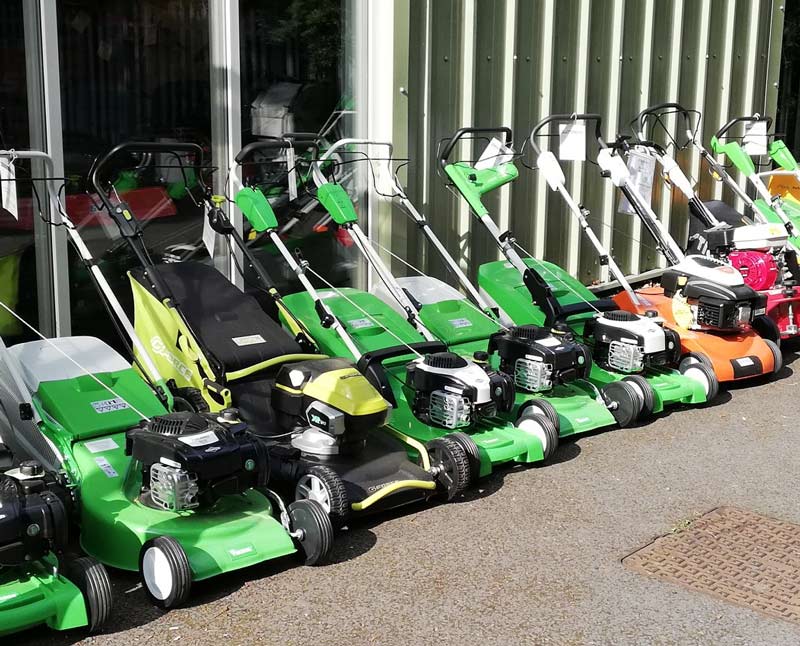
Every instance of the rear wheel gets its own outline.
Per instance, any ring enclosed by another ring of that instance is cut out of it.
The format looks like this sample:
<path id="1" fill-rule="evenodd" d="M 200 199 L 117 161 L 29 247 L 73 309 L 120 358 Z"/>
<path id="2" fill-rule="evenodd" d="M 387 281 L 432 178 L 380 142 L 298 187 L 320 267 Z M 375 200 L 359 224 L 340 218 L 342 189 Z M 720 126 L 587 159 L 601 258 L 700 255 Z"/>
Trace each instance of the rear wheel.
<path id="1" fill-rule="evenodd" d="M 473 439 L 467 434 L 463 432 L 452 432 L 448 436 L 460 444 L 464 449 L 468 457 L 470 472 L 470 476 L 469 485 L 474 484 L 479 478 L 481 466 L 481 458 L 479 448 Z"/>
<path id="2" fill-rule="evenodd" d="M 447 501 L 454 499 L 457 495 L 466 490 L 472 479 L 469 456 L 463 445 L 457 440 L 448 435 L 429 441 L 426 445 L 431 465 L 435 472 L 435 478 L 440 496 Z"/>
<path id="3" fill-rule="evenodd" d="M 176 388 L 172 391 L 173 397 L 173 410 L 176 412 L 194 412 L 198 413 L 209 412 L 210 409 L 208 404 L 203 397 L 202 393 L 199 389 L 191 387 L 185 387 L 183 388 Z"/>
<path id="4" fill-rule="evenodd" d="M 639 416 L 643 408 L 644 403 L 642 399 L 631 384 L 625 381 L 616 381 L 605 385 L 600 391 L 606 405 L 620 427 L 623 428 L 630 426 Z"/>
<path id="5" fill-rule="evenodd" d="M 548 419 L 558 429 L 560 425 L 560 422 L 558 414 L 554 406 L 549 402 L 543 399 L 533 399 L 525 404 L 518 418 L 519 419 L 526 415 L 529 411 L 535 413 L 542 415 Z"/>
<path id="6" fill-rule="evenodd" d="M 711 402 L 716 398 L 719 392 L 719 382 L 712 368 L 705 364 L 698 361 L 684 363 L 683 360 L 679 367 L 681 374 L 702 384 L 704 388 L 706 396 L 706 402 Z"/>
<path id="7" fill-rule="evenodd" d="M 752 327 L 762 338 L 768 341 L 772 341 L 774 344 L 779 345 L 781 340 L 780 329 L 775 321 L 767 315 L 760 315 L 753 318 Z"/>
<path id="8" fill-rule="evenodd" d="M 291 503 L 288 508 L 292 531 L 299 534 L 294 538 L 299 554 L 306 565 L 315 565 L 324 561 L 333 547 L 334 533 L 330 518 L 320 504 L 310 499 L 302 499 Z"/>
<path id="9" fill-rule="evenodd" d="M 350 504 L 344 482 L 336 472 L 329 467 L 321 465 L 310 466 L 298 479 L 295 488 L 295 500 L 313 500 L 320 504 L 328 515 L 334 528 L 339 530 L 346 522 L 350 512 Z"/>
<path id="10" fill-rule="evenodd" d="M 89 631 L 96 631 L 110 616 L 113 603 L 111 584 L 105 567 L 98 561 L 90 557 L 81 557 L 68 562 L 64 569 L 65 577 L 77 586 L 82 593 L 86 609 Z"/>
<path id="11" fill-rule="evenodd" d="M 634 389 L 642 401 L 642 409 L 637 419 L 640 420 L 646 420 L 652 416 L 655 405 L 655 393 L 648 380 L 640 375 L 628 375 L 622 381 L 629 383 Z"/>
<path id="12" fill-rule="evenodd" d="M 188 559 L 179 542 L 170 536 L 160 536 L 146 541 L 140 550 L 139 563 L 139 569 L 144 589 L 148 597 L 153 604 L 166 610 L 180 606 L 187 600 L 191 589 L 192 575 Z"/>
<path id="13" fill-rule="evenodd" d="M 516 423 L 517 427 L 533 435 L 538 438 L 542 446 L 544 460 L 548 460 L 555 452 L 559 443 L 559 436 L 558 427 L 548 417 L 528 408 L 520 417 Z"/>
<path id="14" fill-rule="evenodd" d="M 780 348 L 777 343 L 768 339 L 763 339 L 769 348 L 772 353 L 774 362 L 773 374 L 777 374 L 782 369 L 783 365 L 783 357 Z"/>

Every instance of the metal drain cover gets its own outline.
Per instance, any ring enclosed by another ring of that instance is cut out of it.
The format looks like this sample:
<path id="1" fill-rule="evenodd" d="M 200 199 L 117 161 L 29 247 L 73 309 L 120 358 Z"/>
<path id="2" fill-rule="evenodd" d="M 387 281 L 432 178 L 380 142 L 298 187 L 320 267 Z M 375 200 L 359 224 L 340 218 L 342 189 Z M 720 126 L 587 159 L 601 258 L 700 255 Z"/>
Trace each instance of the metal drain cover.
<path id="1" fill-rule="evenodd" d="M 688 525 L 686 529 L 660 538 L 623 559 L 623 564 L 632 570 L 661 579 L 776 617 L 800 623 L 800 526 L 734 507 L 721 507 L 706 514 Z"/>

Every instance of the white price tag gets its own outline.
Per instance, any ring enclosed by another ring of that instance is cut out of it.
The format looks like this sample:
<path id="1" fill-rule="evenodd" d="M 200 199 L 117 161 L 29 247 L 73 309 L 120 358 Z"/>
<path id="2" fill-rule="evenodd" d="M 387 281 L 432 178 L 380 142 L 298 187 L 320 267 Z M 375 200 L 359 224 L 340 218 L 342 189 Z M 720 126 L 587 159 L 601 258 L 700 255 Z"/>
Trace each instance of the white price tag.
<path id="1" fill-rule="evenodd" d="M 482 153 L 479 159 L 474 166 L 478 170 L 498 167 L 513 160 L 514 152 L 512 149 L 506 146 L 498 138 L 492 138 Z"/>
<path id="2" fill-rule="evenodd" d="M 586 130 L 584 122 L 571 122 L 559 124 L 559 158 L 562 160 L 585 161 L 586 157 Z"/>
<path id="3" fill-rule="evenodd" d="M 6 210 L 18 221 L 17 195 L 16 186 L 15 167 L 9 158 L 2 158 L 0 161 L 0 207 Z"/>
<path id="4" fill-rule="evenodd" d="M 767 154 L 767 122 L 764 120 L 760 120 L 751 122 L 745 124 L 745 132 L 743 140 L 743 145 L 745 152 L 752 156 L 759 156 Z"/>
<path id="5" fill-rule="evenodd" d="M 210 207 L 207 203 L 204 206 L 202 241 L 208 252 L 210 258 L 215 260 L 215 251 L 219 233 L 218 235 L 211 227 L 208 216 Z"/>
<path id="6" fill-rule="evenodd" d="M 294 148 L 291 146 L 286 149 L 286 160 L 288 171 L 288 192 L 290 201 L 293 201 L 297 199 L 297 184 L 296 161 L 296 156 Z"/>
<path id="7" fill-rule="evenodd" d="M 655 158 L 647 154 L 633 150 L 628 153 L 627 165 L 630 175 L 630 184 L 642 197 L 646 204 L 651 204 L 652 200 L 652 191 L 655 172 L 656 162 Z M 618 210 L 621 214 L 636 215 L 636 211 L 624 196 L 622 196 Z"/>

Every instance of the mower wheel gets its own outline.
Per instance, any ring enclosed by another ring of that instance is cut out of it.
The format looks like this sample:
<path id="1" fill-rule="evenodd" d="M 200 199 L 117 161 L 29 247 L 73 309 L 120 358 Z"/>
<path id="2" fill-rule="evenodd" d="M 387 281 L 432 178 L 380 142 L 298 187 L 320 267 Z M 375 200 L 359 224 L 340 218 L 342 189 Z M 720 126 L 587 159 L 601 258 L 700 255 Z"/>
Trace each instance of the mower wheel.
<path id="1" fill-rule="evenodd" d="M 683 372 L 685 366 L 698 363 L 705 365 L 713 370 L 713 364 L 706 354 L 698 352 L 691 352 L 682 356 L 678 366 L 679 371 Z"/>
<path id="2" fill-rule="evenodd" d="M 297 480 L 295 488 L 295 500 L 311 499 L 317 502 L 330 517 L 334 529 L 338 529 L 345 525 L 350 513 L 350 504 L 345 484 L 339 475 L 329 467 L 321 465 L 314 465 L 304 471 Z"/>
<path id="3" fill-rule="evenodd" d="M 767 344 L 771 351 L 773 356 L 774 362 L 773 374 L 777 374 L 782 369 L 783 365 L 783 358 L 782 353 L 778 344 L 773 341 L 769 339 L 764 339 L 765 343 Z"/>
<path id="4" fill-rule="evenodd" d="M 642 410 L 644 403 L 631 383 L 624 381 L 617 381 L 609 383 L 602 387 L 601 394 L 606 405 L 621 428 L 629 427 L 639 416 Z"/>
<path id="5" fill-rule="evenodd" d="M 64 570 L 65 577 L 74 584 L 82 592 L 87 615 L 89 631 L 95 631 L 109 618 L 113 604 L 112 589 L 106 569 L 100 562 L 90 557 L 79 557 L 66 563 Z"/>
<path id="6" fill-rule="evenodd" d="M 194 412 L 198 413 L 209 412 L 210 408 L 199 389 L 191 387 L 186 387 L 182 388 L 176 388 L 172 391 L 173 397 L 173 410 L 176 412 Z"/>
<path id="7" fill-rule="evenodd" d="M 760 315 L 753 318 L 752 327 L 764 340 L 771 341 L 777 345 L 779 345 L 781 338 L 780 329 L 775 321 L 767 315 Z"/>
<path id="8" fill-rule="evenodd" d="M 549 402 L 543 399 L 531 399 L 523 407 L 518 417 L 520 419 L 530 412 L 540 414 L 547 418 L 554 425 L 556 429 L 560 429 L 560 422 L 558 414 L 554 406 Z"/>
<path id="9" fill-rule="evenodd" d="M 182 547 L 176 539 L 166 535 L 156 537 L 145 542 L 140 551 L 139 560 L 139 571 L 145 593 L 154 605 L 166 610 L 180 606 L 188 599 L 192 582 L 192 574 L 188 559 Z"/>
<path id="10" fill-rule="evenodd" d="M 430 441 L 426 444 L 432 468 L 436 469 L 436 478 L 438 492 L 444 500 L 449 501 L 467 489 L 472 479 L 471 475 L 470 462 L 467 452 L 462 444 L 457 440 L 447 435 Z"/>
<path id="11" fill-rule="evenodd" d="M 711 402 L 716 398 L 719 392 L 719 382 L 712 368 L 705 364 L 697 361 L 684 363 L 683 360 L 679 367 L 681 374 L 702 384 L 705 390 L 706 398 L 706 402 Z"/>
<path id="12" fill-rule="evenodd" d="M 454 432 L 447 435 L 463 446 L 465 450 L 469 461 L 470 475 L 470 485 L 474 484 L 478 479 L 480 474 L 481 462 L 480 452 L 478 447 L 474 440 L 467 434 L 463 432 Z"/>
<path id="13" fill-rule="evenodd" d="M 548 460 L 555 452 L 559 443 L 559 435 L 558 426 L 553 424 L 552 420 L 545 415 L 541 414 L 531 407 L 527 407 L 515 424 L 520 429 L 533 435 L 540 441 L 542 448 L 544 460 Z"/>
<path id="14" fill-rule="evenodd" d="M 288 508 L 292 531 L 299 533 L 295 538 L 298 553 L 306 565 L 315 565 L 323 562 L 333 548 L 334 532 L 330 517 L 319 503 L 311 499 L 300 499 L 290 504 Z"/>
<path id="15" fill-rule="evenodd" d="M 655 393 L 648 380 L 640 375 L 630 375 L 623 378 L 623 380 L 632 386 L 642 400 L 642 409 L 637 418 L 637 420 L 641 421 L 649 419 L 653 413 L 655 402 Z"/>

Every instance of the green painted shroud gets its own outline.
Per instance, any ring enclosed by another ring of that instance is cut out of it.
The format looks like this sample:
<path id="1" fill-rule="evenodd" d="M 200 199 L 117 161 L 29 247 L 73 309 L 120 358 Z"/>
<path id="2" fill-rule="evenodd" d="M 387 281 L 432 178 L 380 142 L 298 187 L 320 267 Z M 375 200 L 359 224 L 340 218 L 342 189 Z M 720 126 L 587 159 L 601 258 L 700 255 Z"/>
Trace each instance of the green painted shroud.
<path id="1" fill-rule="evenodd" d="M 54 567 L 59 563 L 54 555 L 49 555 L 41 560 L 31 563 L 25 567 L 9 567 L 0 569 L 0 637 L 44 624 L 55 630 L 65 630 L 87 626 L 88 620 L 83 595 L 75 585 L 60 574 L 54 574 Z"/>
<path id="2" fill-rule="evenodd" d="M 41 431 L 50 438 L 65 457 L 65 469 L 78 490 L 80 502 L 81 547 L 89 554 L 103 563 L 120 569 L 137 571 L 139 551 L 144 542 L 156 536 L 169 535 L 179 541 L 189 560 L 194 581 L 225 573 L 296 552 L 294 542 L 274 515 L 270 502 L 263 494 L 252 490 L 241 495 L 223 497 L 211 508 L 176 513 L 147 507 L 138 501 L 141 484 L 141 471 L 138 464 L 125 454 L 125 430 L 139 424 L 140 416 L 130 407 L 98 413 L 91 404 L 109 399 L 109 393 L 91 377 L 83 377 L 41 383 L 32 400 L 43 420 Z M 144 415 L 155 416 L 166 412 L 151 390 L 133 368 L 94 375 Z"/>

